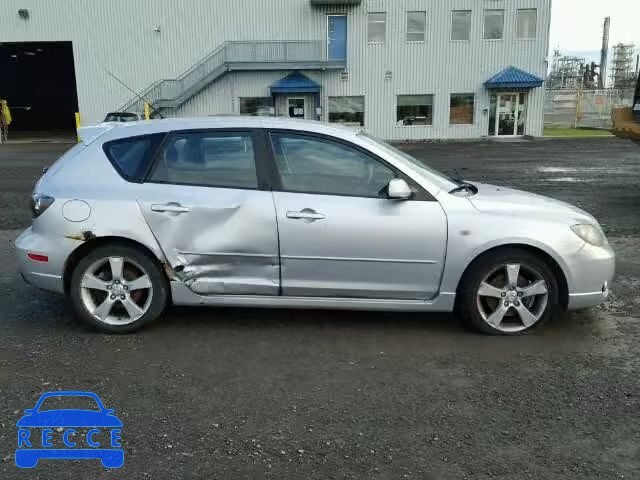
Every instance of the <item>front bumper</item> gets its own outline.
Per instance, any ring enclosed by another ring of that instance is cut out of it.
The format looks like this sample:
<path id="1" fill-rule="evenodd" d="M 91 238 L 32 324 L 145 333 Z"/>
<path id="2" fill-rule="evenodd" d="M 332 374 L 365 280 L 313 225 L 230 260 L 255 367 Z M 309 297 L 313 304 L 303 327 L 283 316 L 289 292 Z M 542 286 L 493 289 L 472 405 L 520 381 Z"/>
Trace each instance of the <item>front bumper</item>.
<path id="1" fill-rule="evenodd" d="M 63 273 L 68 257 L 78 245 L 78 241 L 59 236 L 52 235 L 44 236 L 29 227 L 19 235 L 15 241 L 16 253 L 20 274 L 27 283 L 35 287 L 58 293 L 64 293 Z M 32 260 L 28 256 L 29 252 L 48 257 L 46 262 Z"/>
<path id="2" fill-rule="evenodd" d="M 607 299 L 615 271 L 615 253 L 608 244 L 602 247 L 586 244 L 577 253 L 563 258 L 566 262 L 568 271 L 567 279 L 569 292 L 568 305 L 568 310 L 575 310 L 587 308 L 599 305 Z"/>

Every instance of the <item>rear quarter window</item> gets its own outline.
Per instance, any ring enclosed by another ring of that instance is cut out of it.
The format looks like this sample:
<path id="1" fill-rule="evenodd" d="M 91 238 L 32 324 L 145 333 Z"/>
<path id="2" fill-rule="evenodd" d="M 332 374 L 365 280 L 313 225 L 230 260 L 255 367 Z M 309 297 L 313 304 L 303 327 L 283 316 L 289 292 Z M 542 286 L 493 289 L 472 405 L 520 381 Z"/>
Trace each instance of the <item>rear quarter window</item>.
<path id="1" fill-rule="evenodd" d="M 103 149 L 106 155 L 116 170 L 126 180 L 132 182 L 141 182 L 150 165 L 157 150 L 165 134 L 154 134 L 141 136 L 125 138 L 111 141 L 104 144 Z"/>

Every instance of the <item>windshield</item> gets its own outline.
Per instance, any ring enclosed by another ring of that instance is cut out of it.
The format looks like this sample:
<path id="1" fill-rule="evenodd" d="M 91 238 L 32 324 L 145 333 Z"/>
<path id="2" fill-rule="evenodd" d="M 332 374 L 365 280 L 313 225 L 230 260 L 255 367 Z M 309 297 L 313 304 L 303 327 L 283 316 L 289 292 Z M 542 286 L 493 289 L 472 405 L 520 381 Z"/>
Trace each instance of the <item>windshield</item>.
<path id="1" fill-rule="evenodd" d="M 426 165 L 421 161 L 391 145 L 364 132 L 360 132 L 358 135 L 370 143 L 383 150 L 387 153 L 399 159 L 407 162 L 408 166 L 418 174 L 425 177 L 441 189 L 448 191 L 458 187 L 460 183 L 443 173 Z"/>
<path id="2" fill-rule="evenodd" d="M 86 395 L 56 395 L 47 397 L 44 399 L 38 410 L 39 412 L 62 409 L 73 409 L 93 411 L 102 411 L 94 398 Z"/>

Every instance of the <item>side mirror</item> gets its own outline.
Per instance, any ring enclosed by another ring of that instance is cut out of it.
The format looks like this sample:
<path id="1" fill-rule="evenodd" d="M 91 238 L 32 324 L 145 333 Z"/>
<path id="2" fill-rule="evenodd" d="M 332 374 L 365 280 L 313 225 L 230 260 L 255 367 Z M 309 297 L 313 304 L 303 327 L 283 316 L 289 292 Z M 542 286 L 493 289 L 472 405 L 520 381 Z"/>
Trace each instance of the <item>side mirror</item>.
<path id="1" fill-rule="evenodd" d="M 393 178 L 389 183 L 387 189 L 388 199 L 405 200 L 411 197 L 412 193 L 411 189 L 405 180 L 398 178 Z"/>

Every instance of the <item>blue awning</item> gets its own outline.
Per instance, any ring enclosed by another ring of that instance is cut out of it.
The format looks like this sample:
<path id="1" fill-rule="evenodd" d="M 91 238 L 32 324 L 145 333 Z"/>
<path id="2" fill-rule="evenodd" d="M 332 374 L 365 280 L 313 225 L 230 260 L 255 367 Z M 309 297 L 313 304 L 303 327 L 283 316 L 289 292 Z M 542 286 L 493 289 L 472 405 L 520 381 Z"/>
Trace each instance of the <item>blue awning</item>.
<path id="1" fill-rule="evenodd" d="M 542 86 L 544 80 L 523 70 L 513 67 L 508 67 L 492 77 L 484 84 L 487 89 L 523 89 L 534 88 Z"/>
<path id="2" fill-rule="evenodd" d="M 270 88 L 272 94 L 281 93 L 319 93 L 321 90 L 321 86 L 300 72 L 294 72 L 274 83 Z"/>

